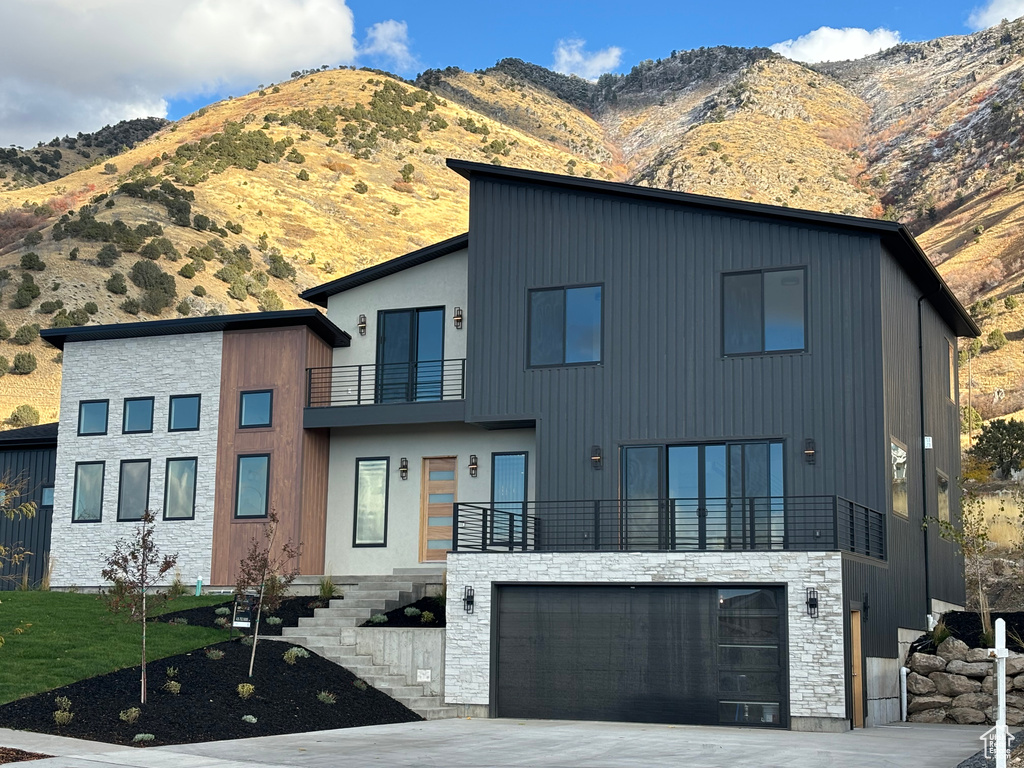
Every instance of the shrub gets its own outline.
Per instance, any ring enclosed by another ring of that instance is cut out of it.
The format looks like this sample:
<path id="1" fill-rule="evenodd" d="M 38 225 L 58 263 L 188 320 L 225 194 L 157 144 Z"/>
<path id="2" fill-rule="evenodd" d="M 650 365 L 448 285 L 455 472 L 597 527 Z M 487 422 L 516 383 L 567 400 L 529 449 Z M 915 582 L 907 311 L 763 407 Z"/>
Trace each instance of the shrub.
<path id="1" fill-rule="evenodd" d="M 284 307 L 283 301 L 274 290 L 269 288 L 259 293 L 258 304 L 258 309 L 263 312 L 282 311 Z"/>
<path id="2" fill-rule="evenodd" d="M 34 426 L 38 424 L 40 420 L 40 415 L 37 409 L 30 405 L 24 404 L 17 407 L 12 413 L 8 420 L 9 424 L 15 427 L 25 427 Z"/>
<path id="3" fill-rule="evenodd" d="M 204 297 L 207 293 L 206 289 L 201 285 L 196 285 L 192 290 L 193 295 L 200 297 Z"/>
<path id="4" fill-rule="evenodd" d="M 227 264 L 214 273 L 214 277 L 226 283 L 231 284 L 242 280 L 244 273 L 239 267 L 234 264 Z"/>
<path id="5" fill-rule="evenodd" d="M 51 314 L 64 307 L 63 301 L 59 300 L 45 301 L 40 304 L 38 311 L 43 314 Z"/>
<path id="6" fill-rule="evenodd" d="M 108 162 L 104 164 L 103 173 L 107 175 L 113 175 L 118 172 L 118 168 L 116 164 Z"/>
<path id="7" fill-rule="evenodd" d="M 381 613 L 377 613 L 372 615 L 369 620 L 370 623 L 376 625 L 387 623 L 388 619 L 386 615 Z"/>
<path id="8" fill-rule="evenodd" d="M 175 680 L 167 680 L 162 687 L 165 691 L 173 695 L 178 695 L 181 690 L 181 683 Z"/>
<path id="9" fill-rule="evenodd" d="M 123 295 L 127 293 L 127 286 L 124 275 L 119 272 L 115 272 L 111 276 L 105 283 L 107 290 L 112 293 L 118 295 Z"/>
<path id="10" fill-rule="evenodd" d="M 411 163 L 407 163 L 400 171 L 400 174 L 403 182 L 410 183 L 412 180 L 414 172 L 414 167 Z"/>
<path id="11" fill-rule="evenodd" d="M 121 254 L 117 247 L 112 243 L 108 243 L 101 248 L 96 257 L 97 264 L 103 267 L 112 267 L 119 259 Z"/>
<path id="12" fill-rule="evenodd" d="M 71 723 L 73 719 L 73 713 L 66 710 L 58 710 L 53 713 L 54 720 L 58 726 L 65 726 Z"/>
<path id="13" fill-rule="evenodd" d="M 223 658 L 225 654 L 223 650 L 218 649 L 214 648 L 209 648 L 205 650 L 205 654 L 209 659 L 214 660 L 219 660 Z"/>
<path id="14" fill-rule="evenodd" d="M 82 307 L 69 311 L 68 316 L 72 324 L 76 326 L 80 325 L 84 325 L 89 322 L 90 316 L 88 312 Z"/>
<path id="15" fill-rule="evenodd" d="M 176 295 L 176 291 L 172 293 L 163 288 L 155 288 L 146 291 L 143 295 L 139 302 L 141 310 L 151 315 L 157 316 L 161 314 L 163 310 L 171 306 Z"/>
<path id="16" fill-rule="evenodd" d="M 230 297 L 240 301 L 243 301 L 249 296 L 245 281 L 240 279 L 232 283 L 227 292 Z"/>
<path id="17" fill-rule="evenodd" d="M 12 373 L 20 375 L 26 375 L 32 373 L 37 368 L 37 359 L 33 353 L 26 352 L 16 353 L 13 363 Z"/>
<path id="18" fill-rule="evenodd" d="M 368 190 L 368 187 L 366 183 L 362 181 L 358 181 L 353 187 L 354 191 L 360 194 L 366 194 Z"/>
<path id="19" fill-rule="evenodd" d="M 0 355 L 0 377 L 7 374 L 10 369 L 10 363 L 6 357 Z"/>
<path id="20" fill-rule="evenodd" d="M 18 328 L 11 340 L 14 343 L 20 345 L 28 345 L 39 338 L 39 327 L 33 324 L 27 324 Z"/>
<path id="21" fill-rule="evenodd" d="M 236 688 L 238 696 L 245 701 L 254 695 L 255 689 L 253 685 L 248 683 L 240 683 Z"/>
<path id="22" fill-rule="evenodd" d="M 301 181 L 308 181 L 310 177 L 306 169 L 301 169 L 297 175 L 297 179 Z"/>
<path id="23" fill-rule="evenodd" d="M 86 302 L 83 308 L 88 315 L 93 315 L 97 314 L 98 310 L 98 305 L 94 302 Z"/>
<path id="24" fill-rule="evenodd" d="M 246 722 L 252 724 L 256 724 L 258 721 L 256 717 L 250 714 L 245 714 L 247 715 L 243 715 L 241 719 Z"/>
<path id="25" fill-rule="evenodd" d="M 227 616 L 231 614 L 231 609 L 225 606 L 222 606 L 215 609 L 215 614 L 218 616 Z"/>
<path id="26" fill-rule="evenodd" d="M 1011 295 L 1004 298 L 1004 305 L 1005 309 L 1010 310 L 1015 310 L 1018 306 L 1018 301 L 1015 296 Z"/>
<path id="27" fill-rule="evenodd" d="M 305 157 L 299 152 L 297 148 L 292 147 L 288 154 L 285 156 L 285 160 L 295 163 L 300 164 L 305 162 Z"/>
<path id="28" fill-rule="evenodd" d="M 168 295 L 172 298 L 177 295 L 174 277 L 164 272 L 154 262 L 147 260 L 139 260 L 133 266 L 128 276 L 134 284 L 147 291 L 160 291 Z M 169 306 L 169 300 L 164 306 Z"/>
<path id="29" fill-rule="evenodd" d="M 0 340 L 4 340 L 9 339 L 11 335 L 8 327 L 6 323 L 2 320 L 0 320 Z"/>
<path id="30" fill-rule="evenodd" d="M 435 616 L 432 612 L 428 611 L 423 611 L 420 617 L 421 623 L 425 624 L 434 623 L 435 621 Z"/>
<path id="31" fill-rule="evenodd" d="M 296 275 L 296 270 L 281 254 L 272 253 L 268 258 L 269 266 L 268 271 L 271 276 L 281 279 L 293 279 Z"/>
<path id="32" fill-rule="evenodd" d="M 50 328 L 67 328 L 73 325 L 68 315 L 67 311 L 62 309 L 54 316 L 50 324 Z"/>
<path id="33" fill-rule="evenodd" d="M 411 618 L 416 617 L 421 615 L 421 610 L 417 608 L 411 606 L 406 608 L 405 608 L 404 612 L 406 616 Z"/>
<path id="34" fill-rule="evenodd" d="M 186 263 L 179 269 L 178 274 L 186 279 L 190 279 L 194 278 L 196 272 L 194 266 L 190 263 Z"/>
<path id="35" fill-rule="evenodd" d="M 221 616 L 215 619 L 214 622 L 215 625 L 223 629 L 228 629 L 231 623 L 227 617 Z"/>
<path id="36" fill-rule="evenodd" d="M 73 247 L 69 253 L 68 259 L 73 261 L 78 259 L 79 253 L 80 252 L 78 247 Z"/>
<path id="37" fill-rule="evenodd" d="M 155 740 L 155 736 L 153 734 L 145 733 L 139 733 L 134 735 L 133 740 L 132 738 L 133 743 L 146 743 L 151 742 Z"/>
<path id="38" fill-rule="evenodd" d="M 20 264 L 21 268 L 36 271 L 45 271 L 46 265 L 35 252 L 30 252 L 22 255 L 20 259 Z"/>
<path id="39" fill-rule="evenodd" d="M 141 710 L 137 707 L 133 707 L 121 711 L 119 715 L 119 719 L 124 722 L 131 724 L 137 722 L 141 714 Z"/>
<path id="40" fill-rule="evenodd" d="M 329 691 L 321 691 L 317 693 L 317 700 L 323 703 L 328 705 L 332 705 L 336 704 L 337 700 L 337 696 Z"/>
<path id="41" fill-rule="evenodd" d="M 297 646 L 289 648 L 283 655 L 283 658 L 286 663 L 290 665 L 295 665 L 300 658 L 308 658 L 309 654 L 306 649 Z"/>
<path id="42" fill-rule="evenodd" d="M 125 312 L 132 315 L 138 315 L 141 309 L 140 302 L 133 298 L 129 297 L 125 301 L 121 303 L 120 308 Z"/>
<path id="43" fill-rule="evenodd" d="M 26 234 L 23 239 L 23 242 L 26 246 L 31 247 L 36 245 L 42 242 L 43 238 L 42 233 L 35 231 L 33 231 Z"/>
<path id="44" fill-rule="evenodd" d="M 328 601 L 335 597 L 336 587 L 333 581 L 328 577 L 321 577 L 319 580 L 319 598 L 323 601 Z"/>
<path id="45" fill-rule="evenodd" d="M 68 697 L 64 696 L 60 696 L 55 698 L 55 704 L 57 707 L 58 711 L 70 711 L 72 705 L 71 701 Z"/>
<path id="46" fill-rule="evenodd" d="M 353 681 L 353 686 L 362 691 L 367 691 L 368 687 L 367 683 L 361 679 L 357 679 Z"/>
<path id="47" fill-rule="evenodd" d="M 265 621 L 267 625 L 274 626 L 279 626 L 283 623 L 283 619 L 279 617 L 275 616 L 268 616 Z"/>
<path id="48" fill-rule="evenodd" d="M 179 259 L 180 255 L 174 247 L 169 239 L 162 237 L 158 237 L 153 239 L 140 250 L 140 255 L 151 260 L 156 260 L 161 256 L 165 256 L 170 260 L 174 261 Z"/>
<path id="49" fill-rule="evenodd" d="M 987 338 L 987 342 L 992 348 L 997 350 L 1002 348 L 1007 344 L 1007 340 L 1002 330 L 998 328 L 990 333 Z"/>

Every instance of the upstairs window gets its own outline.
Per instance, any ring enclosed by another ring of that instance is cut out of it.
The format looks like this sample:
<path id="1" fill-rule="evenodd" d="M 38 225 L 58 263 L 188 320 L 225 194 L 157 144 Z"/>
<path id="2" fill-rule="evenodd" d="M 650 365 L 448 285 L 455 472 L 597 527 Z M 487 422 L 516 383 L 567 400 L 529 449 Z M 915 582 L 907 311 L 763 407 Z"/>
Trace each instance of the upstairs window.
<path id="1" fill-rule="evenodd" d="M 91 401 L 81 401 L 79 406 L 78 431 L 78 436 L 101 435 L 107 435 L 108 400 L 93 400 Z"/>
<path id="2" fill-rule="evenodd" d="M 120 476 L 117 520 L 122 521 L 133 521 L 140 520 L 148 508 L 149 500 L 150 460 L 122 460 L 120 467 Z"/>
<path id="3" fill-rule="evenodd" d="M 795 269 L 733 273 L 723 275 L 722 291 L 723 323 L 723 351 L 725 355 L 747 355 L 780 352 L 796 352 L 805 350 L 805 316 L 806 312 L 805 269 Z"/>
<path id="4" fill-rule="evenodd" d="M 273 394 L 271 390 L 241 392 L 239 428 L 268 427 L 272 426 L 272 404 Z"/>
<path id="5" fill-rule="evenodd" d="M 199 429 L 201 395 L 178 395 L 170 397 L 169 406 L 169 418 L 168 431 L 172 432 L 185 431 L 194 431 Z"/>
<path id="6" fill-rule="evenodd" d="M 957 361 L 953 345 L 947 338 L 948 354 L 948 365 L 947 369 L 948 387 L 948 396 L 950 400 L 955 403 L 957 399 L 956 396 L 956 385 Z"/>
<path id="7" fill-rule="evenodd" d="M 891 503 L 893 513 L 905 517 L 909 517 L 908 496 L 908 456 L 907 447 L 893 437 L 891 443 Z"/>
<path id="8" fill-rule="evenodd" d="M 73 522 L 100 522 L 102 517 L 103 486 L 104 476 L 104 462 L 80 462 L 76 464 L 75 471 L 72 518 Z"/>
<path id="9" fill-rule="evenodd" d="M 264 454 L 256 455 L 242 455 L 238 457 L 237 466 L 236 505 L 235 518 L 259 518 L 266 517 L 268 512 L 269 478 L 269 455 Z"/>
<path id="10" fill-rule="evenodd" d="M 529 367 L 543 367 L 600 363 L 602 358 L 602 285 L 531 290 L 529 294 Z"/>
<path id="11" fill-rule="evenodd" d="M 166 464 L 164 511 L 164 519 L 171 520 L 193 519 L 194 515 L 196 487 L 197 457 L 187 457 L 185 458 L 168 458 Z"/>
<path id="12" fill-rule="evenodd" d="M 950 482 L 948 477 L 941 471 L 937 471 L 937 513 L 939 521 L 950 523 Z"/>
<path id="13" fill-rule="evenodd" d="M 151 396 L 142 398 L 129 398 L 124 400 L 123 425 L 122 433 L 151 433 L 153 428 L 153 414 L 154 400 Z"/>

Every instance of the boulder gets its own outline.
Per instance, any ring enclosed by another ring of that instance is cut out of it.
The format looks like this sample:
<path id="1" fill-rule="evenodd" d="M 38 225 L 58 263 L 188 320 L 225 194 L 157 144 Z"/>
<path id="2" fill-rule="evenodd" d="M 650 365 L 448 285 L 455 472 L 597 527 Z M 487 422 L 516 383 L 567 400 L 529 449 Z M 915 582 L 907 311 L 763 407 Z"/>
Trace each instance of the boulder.
<path id="1" fill-rule="evenodd" d="M 1008 681 L 1008 688 L 1012 681 L 1012 686 L 1012 687 L 1016 689 L 1024 689 L 1024 674 L 1017 676 L 1011 681 Z"/>
<path id="2" fill-rule="evenodd" d="M 952 708 L 968 708 L 982 711 L 994 705 L 994 696 L 983 693 L 968 693 L 956 697 L 951 703 Z"/>
<path id="3" fill-rule="evenodd" d="M 982 648 L 970 648 L 964 661 L 970 663 L 974 663 L 986 661 L 989 661 L 989 654 L 988 649 Z"/>
<path id="4" fill-rule="evenodd" d="M 1024 710 L 1024 693 L 1008 691 L 1006 695 L 1006 703 L 1008 707 L 1012 707 Z"/>
<path id="5" fill-rule="evenodd" d="M 981 724 L 986 722 L 987 718 L 985 712 L 970 708 L 953 708 L 948 711 L 948 716 L 954 720 L 957 724 Z"/>
<path id="6" fill-rule="evenodd" d="M 942 723 L 946 718 L 947 711 L 942 708 L 937 708 L 919 711 L 908 715 L 908 722 L 933 723 Z"/>
<path id="7" fill-rule="evenodd" d="M 948 673 L 966 676 L 966 677 L 983 678 L 991 672 L 993 665 L 989 662 L 979 662 L 971 663 L 959 660 L 954 660 L 947 663 L 946 670 Z"/>
<path id="8" fill-rule="evenodd" d="M 1014 707 L 1008 706 L 1006 710 L 1006 721 L 1008 726 L 1019 726 L 1024 724 L 1024 710 Z M 996 716 L 996 709 L 994 706 L 987 709 L 985 713 L 989 722 L 994 723 Z"/>
<path id="9" fill-rule="evenodd" d="M 990 675 L 981 681 L 981 693 L 996 693 L 996 678 Z M 1013 688 L 1013 678 L 1011 677 L 1006 679 L 1006 690 Z M 1020 687 L 1024 688 L 1024 684 Z"/>
<path id="10" fill-rule="evenodd" d="M 974 693 L 981 690 L 981 682 L 959 675 L 942 672 L 933 672 L 928 677 L 935 683 L 937 692 L 943 696 L 953 697 L 968 693 Z"/>
<path id="11" fill-rule="evenodd" d="M 926 695 L 922 696 L 916 696 L 911 698 L 908 704 L 908 713 L 914 713 L 930 709 L 943 708 L 949 706 L 952 700 L 949 697 L 941 695 Z"/>
<path id="12" fill-rule="evenodd" d="M 936 692 L 935 683 L 928 678 L 921 675 L 915 672 L 910 672 L 907 677 L 907 689 L 910 694 L 917 695 L 924 695 Z"/>
<path id="13" fill-rule="evenodd" d="M 919 653 L 914 653 L 910 659 L 909 665 L 912 671 L 924 676 L 927 676 L 933 672 L 944 671 L 946 664 L 946 660 L 935 655 Z"/>
<path id="14" fill-rule="evenodd" d="M 966 659 L 967 654 L 970 649 L 963 641 L 953 637 L 949 637 L 941 643 L 936 650 L 937 655 L 948 661 L 958 660 L 962 661 Z"/>
<path id="15" fill-rule="evenodd" d="M 1024 654 L 1013 652 L 1011 652 L 1006 660 L 1006 674 L 1009 676 L 1016 676 L 1024 673 Z"/>

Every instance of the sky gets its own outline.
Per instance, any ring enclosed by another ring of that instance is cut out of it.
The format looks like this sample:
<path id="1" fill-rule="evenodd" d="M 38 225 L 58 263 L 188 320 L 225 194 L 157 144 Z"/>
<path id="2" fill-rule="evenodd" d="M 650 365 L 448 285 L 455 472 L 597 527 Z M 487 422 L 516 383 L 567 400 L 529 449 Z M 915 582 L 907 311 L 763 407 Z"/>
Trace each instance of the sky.
<path id="1" fill-rule="evenodd" d="M 11 31 L 0 50 L 0 146 L 30 146 L 57 136 L 92 131 L 119 120 L 150 115 L 177 119 L 208 103 L 288 78 L 291 71 L 330 65 L 372 66 L 412 78 L 424 69 L 456 66 L 466 70 L 485 68 L 508 56 L 593 80 L 604 72 L 625 73 L 638 61 L 667 57 L 672 51 L 720 45 L 769 47 L 791 58 L 809 62 L 862 57 L 899 43 L 968 33 L 1024 15 L 1024 0 L 945 0 L 886 2 L 863 0 L 841 4 L 793 0 L 766 3 L 752 0 L 649 0 L 644 4 L 591 0 L 584 2 L 521 0 L 514 4 L 471 1 L 291 0 L 0 0 L 5 28 Z"/>

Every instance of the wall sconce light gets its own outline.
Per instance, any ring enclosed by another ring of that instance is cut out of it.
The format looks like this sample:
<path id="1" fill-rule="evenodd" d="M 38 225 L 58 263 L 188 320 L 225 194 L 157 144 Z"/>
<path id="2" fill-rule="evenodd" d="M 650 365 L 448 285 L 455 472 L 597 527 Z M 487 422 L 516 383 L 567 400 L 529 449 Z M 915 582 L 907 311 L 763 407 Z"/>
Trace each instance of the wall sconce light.
<path id="1" fill-rule="evenodd" d="M 469 472 L 471 477 L 477 477 L 478 471 L 478 458 L 475 454 L 469 456 Z"/>
<path id="2" fill-rule="evenodd" d="M 806 599 L 807 613 L 810 618 L 818 618 L 819 602 L 818 591 L 812 588 L 808 588 L 806 591 Z"/>
<path id="3" fill-rule="evenodd" d="M 810 438 L 805 439 L 804 454 L 806 463 L 813 465 L 815 463 L 816 455 L 816 448 L 814 439 Z"/>
<path id="4" fill-rule="evenodd" d="M 360 314 L 358 318 L 357 328 L 360 335 L 365 336 L 366 332 L 367 323 L 365 314 Z"/>
<path id="5" fill-rule="evenodd" d="M 474 587 L 465 586 L 463 600 L 465 612 L 471 615 L 474 611 L 475 593 Z"/>
<path id="6" fill-rule="evenodd" d="M 597 445 L 593 445 L 591 451 L 591 455 L 590 459 L 592 463 L 592 468 L 599 471 L 602 467 L 602 454 L 601 447 Z"/>
<path id="7" fill-rule="evenodd" d="M 454 307 L 453 319 L 454 325 L 456 329 L 461 329 L 463 324 L 463 311 L 461 307 Z"/>
<path id="8" fill-rule="evenodd" d="M 407 480 L 409 468 L 408 460 L 405 456 L 400 459 L 399 468 L 400 476 L 402 480 Z"/>

